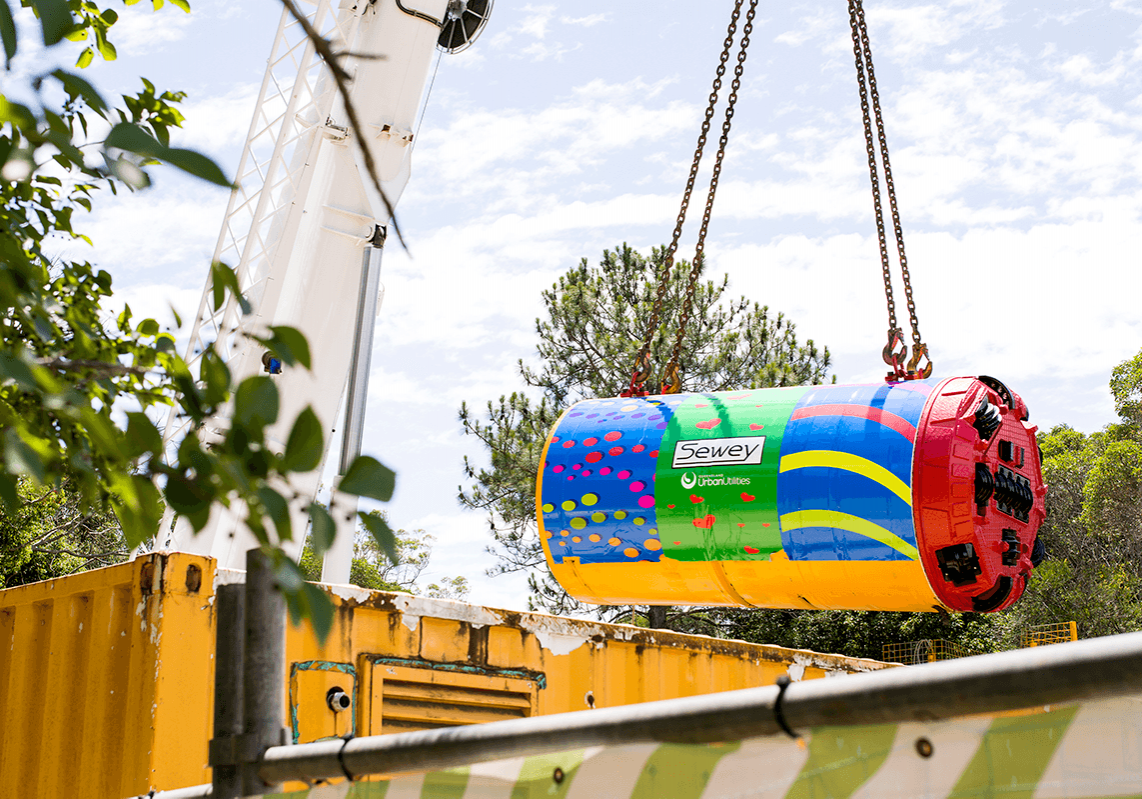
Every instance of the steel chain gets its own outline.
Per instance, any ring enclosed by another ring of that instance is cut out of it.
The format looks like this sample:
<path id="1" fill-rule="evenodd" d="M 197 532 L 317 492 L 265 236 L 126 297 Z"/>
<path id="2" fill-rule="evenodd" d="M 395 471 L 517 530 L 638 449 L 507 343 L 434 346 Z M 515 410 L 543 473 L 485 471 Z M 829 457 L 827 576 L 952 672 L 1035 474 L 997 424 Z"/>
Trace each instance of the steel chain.
<path id="1" fill-rule="evenodd" d="M 656 274 L 657 280 L 657 291 L 646 333 L 641 348 L 636 356 L 628 394 L 642 393 L 642 385 L 650 373 L 650 349 L 652 340 L 659 326 L 661 312 L 670 281 L 670 275 L 694 188 L 726 69 L 735 38 L 743 0 L 736 0 L 712 87 L 696 147 L 695 152 L 672 237 L 661 267 Z"/>
<path id="2" fill-rule="evenodd" d="M 930 360 L 923 370 L 918 370 L 920 358 L 928 358 L 927 346 L 922 343 L 913 294 L 887 141 L 862 0 L 849 0 L 849 13 L 873 199 L 875 216 L 889 319 L 888 343 L 884 350 L 884 359 L 899 377 L 905 371 L 924 377 L 930 375 L 932 368 Z M 904 359 L 907 354 L 907 347 L 903 345 L 902 332 L 897 323 L 884 216 L 876 160 L 876 145 L 879 145 L 884 171 L 894 233 L 901 270 L 913 340 L 913 356 L 905 368 Z M 872 125 L 874 117 L 876 126 L 876 139 L 874 144 Z M 895 351 L 898 345 L 902 348 L 900 352 Z M 870 96 L 872 114 L 870 119 Z"/>
<path id="3" fill-rule="evenodd" d="M 680 358 L 686 331 L 692 310 L 694 297 L 704 258 L 704 245 L 710 222 L 738 96 L 757 8 L 758 0 L 751 0 L 743 27 L 733 79 L 725 113 L 702 221 L 691 271 L 670 361 L 665 373 L 663 393 L 677 393 L 680 389 Z"/>

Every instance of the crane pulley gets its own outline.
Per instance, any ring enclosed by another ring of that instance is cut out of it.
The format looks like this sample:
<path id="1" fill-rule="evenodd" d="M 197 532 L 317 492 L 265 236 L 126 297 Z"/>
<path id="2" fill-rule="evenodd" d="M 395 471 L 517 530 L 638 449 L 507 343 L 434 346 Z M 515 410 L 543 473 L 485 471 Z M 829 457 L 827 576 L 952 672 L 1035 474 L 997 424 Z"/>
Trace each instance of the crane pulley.
<path id="1" fill-rule="evenodd" d="M 921 339 L 882 114 L 862 0 L 849 0 L 848 6 L 881 261 L 889 321 L 887 343 L 882 352 L 883 359 L 892 369 L 887 376 L 888 382 L 928 378 L 934 369 L 926 346 Z M 677 249 L 735 39 L 745 0 L 736 0 L 707 106 L 671 241 L 656 275 L 657 287 L 647 330 L 635 360 L 628 389 L 620 395 L 626 397 L 647 396 L 646 384 L 652 375 L 651 344 L 658 329 Z M 750 41 L 758 0 L 750 0 L 742 29 L 732 81 L 694 258 L 685 291 L 670 360 L 663 372 L 660 394 L 677 394 L 681 389 L 680 360 L 698 279 L 702 271 L 704 247 Z M 898 326 L 881 190 L 877 164 L 878 153 L 884 169 L 884 179 L 911 327 L 913 345 L 910 359 L 902 329 Z"/>

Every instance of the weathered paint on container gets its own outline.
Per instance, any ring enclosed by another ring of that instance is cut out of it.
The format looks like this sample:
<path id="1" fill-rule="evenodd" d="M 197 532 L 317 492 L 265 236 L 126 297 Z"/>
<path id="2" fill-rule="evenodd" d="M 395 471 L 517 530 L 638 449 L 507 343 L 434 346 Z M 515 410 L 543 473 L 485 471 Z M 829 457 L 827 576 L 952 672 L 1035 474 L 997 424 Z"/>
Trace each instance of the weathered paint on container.
<path id="1" fill-rule="evenodd" d="M 940 610 L 995 611 L 1012 605 L 1022 593 L 1032 568 L 1030 557 L 1043 515 L 1043 483 L 1034 433 L 1021 400 L 993 378 L 957 378 L 889 384 L 806 386 L 713 393 L 588 400 L 572 406 L 553 428 L 544 449 L 536 492 L 540 535 L 551 570 L 569 593 L 580 600 L 605 604 L 678 604 L 906 611 Z"/>
<path id="2" fill-rule="evenodd" d="M 327 586 L 337 610 L 331 635 L 322 647 L 307 627 L 288 628 L 285 714 L 299 743 L 348 732 L 365 735 L 627 704 L 770 684 L 782 673 L 799 680 L 887 668 L 880 662 L 633 627 L 504 610 L 342 586 Z M 213 559 L 187 554 L 153 554 L 129 563 L 0 592 L 0 785 L 13 797 L 82 796 L 88 799 L 111 799 L 209 782 L 206 744 L 211 735 L 215 585 L 242 580 L 242 573 L 216 569 Z M 351 697 L 351 707 L 337 714 L 326 700 L 335 687 Z"/>

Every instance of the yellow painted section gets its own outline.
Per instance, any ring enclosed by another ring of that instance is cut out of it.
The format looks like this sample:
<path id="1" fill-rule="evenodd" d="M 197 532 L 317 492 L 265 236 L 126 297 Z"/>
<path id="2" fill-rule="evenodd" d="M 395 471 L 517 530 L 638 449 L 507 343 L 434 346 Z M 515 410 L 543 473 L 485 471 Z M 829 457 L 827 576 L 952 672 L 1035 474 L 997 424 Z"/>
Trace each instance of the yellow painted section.
<path id="1" fill-rule="evenodd" d="M 868 459 L 850 453 L 835 451 L 814 450 L 795 453 L 781 457 L 780 471 L 785 472 L 800 468 L 819 467 L 839 469 L 859 474 L 889 489 L 911 508 L 912 502 L 910 486 L 886 468 Z"/>
<path id="2" fill-rule="evenodd" d="M 288 725 L 296 723 L 299 741 L 344 734 L 352 725 L 358 735 L 613 706 L 771 684 L 782 673 L 805 679 L 888 667 L 880 662 L 529 613 L 343 587 L 329 587 L 336 610 L 333 630 L 323 646 L 307 627 L 288 628 L 282 703 Z M 215 564 L 211 559 L 187 554 L 154 554 L 132 562 L 52 581 L 0 591 L 0 781 L 9 797 L 81 796 L 87 799 L 114 799 L 209 782 L 207 750 L 212 720 Z M 326 701 L 330 687 L 349 688 L 353 709 L 334 713 Z M 732 564 L 723 564 L 722 578 L 751 600 Z M 592 567 L 582 572 L 591 584 L 599 577 Z M 899 591 L 885 575 L 881 590 Z M 788 573 L 786 579 L 793 586 L 806 578 Z M 695 573 L 686 578 L 695 584 L 709 579 Z M 225 571 L 227 581 L 241 576 Z"/>
<path id="3" fill-rule="evenodd" d="M 576 599 L 601 604 L 677 604 L 679 597 L 686 597 L 686 604 L 780 608 L 852 609 L 895 611 L 931 611 L 942 605 L 930 589 L 919 561 L 792 561 L 778 551 L 767 561 L 727 561 L 693 562 L 663 558 L 658 562 L 580 564 L 566 562 L 552 566 L 556 578 Z"/>

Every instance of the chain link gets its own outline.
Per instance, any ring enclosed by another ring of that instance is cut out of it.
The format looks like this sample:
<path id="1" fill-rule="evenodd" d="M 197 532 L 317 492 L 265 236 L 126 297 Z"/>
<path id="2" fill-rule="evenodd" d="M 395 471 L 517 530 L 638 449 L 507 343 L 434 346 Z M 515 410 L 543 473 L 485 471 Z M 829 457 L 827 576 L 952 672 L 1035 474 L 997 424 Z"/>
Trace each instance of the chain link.
<path id="1" fill-rule="evenodd" d="M 883 352 L 885 362 L 892 366 L 897 377 L 906 371 L 925 377 L 931 374 L 932 366 L 930 360 L 922 371 L 917 372 L 920 359 L 929 356 L 921 338 L 911 282 L 887 141 L 862 0 L 849 0 L 849 14 L 873 200 L 889 320 L 888 343 Z M 905 368 L 904 359 L 908 353 L 897 320 L 876 155 L 877 144 L 881 154 L 897 252 L 900 264 L 913 340 L 913 356 Z M 876 125 L 875 143 L 873 133 L 873 118 Z"/>
<path id="2" fill-rule="evenodd" d="M 679 325 L 670 360 L 665 373 L 663 393 L 676 393 L 681 389 L 680 370 L 680 358 L 686 331 L 692 310 L 694 297 L 704 258 L 704 245 L 711 217 L 737 101 L 757 8 L 758 0 L 751 0 L 742 32 L 733 79 L 722 126 L 719 144 L 713 169 L 694 259 L 680 316 Z"/>
<path id="3" fill-rule="evenodd" d="M 653 338 L 659 327 L 661 312 L 669 285 L 671 272 L 704 151 L 733 45 L 744 0 L 736 0 L 713 83 L 678 215 L 670 243 L 661 267 L 657 273 L 657 291 L 646 333 L 633 367 L 631 381 L 627 394 L 631 395 L 645 393 L 643 385 L 650 373 L 650 349 Z M 693 288 L 692 284 L 689 290 L 692 296 Z"/>

